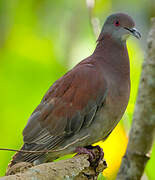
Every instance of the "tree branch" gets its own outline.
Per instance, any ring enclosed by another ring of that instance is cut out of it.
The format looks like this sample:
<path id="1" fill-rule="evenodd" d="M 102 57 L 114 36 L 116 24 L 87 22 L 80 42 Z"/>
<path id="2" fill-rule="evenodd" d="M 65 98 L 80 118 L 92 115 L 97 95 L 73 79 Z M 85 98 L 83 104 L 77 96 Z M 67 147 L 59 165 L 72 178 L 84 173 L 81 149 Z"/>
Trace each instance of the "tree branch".
<path id="1" fill-rule="evenodd" d="M 84 154 L 76 156 L 73 157 L 73 158 L 56 162 L 46 163 L 31 167 L 31 169 L 29 162 L 28 164 L 23 162 L 17 164 L 12 167 L 12 171 L 10 169 L 8 174 L 15 174 L 13 175 L 5 176 L 0 178 L 0 180 L 30 180 L 34 179 L 43 180 L 52 180 L 50 179 L 58 180 L 71 179 L 78 180 L 97 179 L 98 174 L 104 170 L 107 166 L 105 161 L 103 160 L 101 161 L 96 169 L 96 171 L 91 167 L 89 162 L 88 159 L 88 155 Z M 27 168 L 24 167 L 28 166 L 27 167 Z"/>
<path id="2" fill-rule="evenodd" d="M 91 28 L 95 36 L 96 39 L 99 35 L 100 31 L 100 23 L 99 19 L 95 16 L 93 11 L 95 6 L 95 0 L 86 0 L 86 3 L 89 15 L 89 20 Z"/>
<path id="3" fill-rule="evenodd" d="M 155 108 L 155 17 L 152 21 L 152 25 L 153 24 L 148 37 L 147 47 L 147 53 L 144 61 L 142 74 L 140 84 L 138 98 L 135 109 L 135 113 L 134 114 L 132 127 L 130 132 L 129 141 L 127 148 L 126 154 L 123 158 L 122 162 L 117 178 L 117 180 L 122 180 L 126 179 L 131 180 L 139 180 L 141 177 L 143 173 L 146 164 L 149 158 L 149 154 L 152 147 L 153 139 L 154 139 L 155 127 L 155 116 L 154 112 Z"/>

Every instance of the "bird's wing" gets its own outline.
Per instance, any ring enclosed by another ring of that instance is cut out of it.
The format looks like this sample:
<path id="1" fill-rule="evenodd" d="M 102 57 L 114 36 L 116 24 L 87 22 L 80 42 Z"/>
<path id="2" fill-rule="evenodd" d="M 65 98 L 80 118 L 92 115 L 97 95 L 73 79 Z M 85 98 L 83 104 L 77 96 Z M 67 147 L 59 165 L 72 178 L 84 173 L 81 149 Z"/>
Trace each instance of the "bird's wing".
<path id="1" fill-rule="evenodd" d="M 104 102 L 107 90 L 106 83 L 101 72 L 99 73 L 97 69 L 91 64 L 83 64 L 76 67 L 54 83 L 53 85 L 46 94 L 40 104 L 32 114 L 23 132 L 25 147 L 22 149 L 32 150 L 36 150 L 51 149 L 55 147 L 65 139 L 63 138 L 75 133 L 79 131 L 85 127 L 89 127 L 93 120 L 98 109 L 102 104 Z M 26 161 L 29 158 L 25 156 Z"/>

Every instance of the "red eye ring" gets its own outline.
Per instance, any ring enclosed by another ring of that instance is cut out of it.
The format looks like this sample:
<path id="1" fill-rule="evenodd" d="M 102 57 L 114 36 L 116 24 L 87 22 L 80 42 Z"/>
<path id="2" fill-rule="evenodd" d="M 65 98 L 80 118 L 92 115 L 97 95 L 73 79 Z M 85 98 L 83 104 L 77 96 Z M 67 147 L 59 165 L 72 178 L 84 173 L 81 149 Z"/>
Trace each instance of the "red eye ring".
<path id="1" fill-rule="evenodd" d="M 120 23 L 117 19 L 114 23 L 114 24 L 117 28 L 120 24 Z"/>

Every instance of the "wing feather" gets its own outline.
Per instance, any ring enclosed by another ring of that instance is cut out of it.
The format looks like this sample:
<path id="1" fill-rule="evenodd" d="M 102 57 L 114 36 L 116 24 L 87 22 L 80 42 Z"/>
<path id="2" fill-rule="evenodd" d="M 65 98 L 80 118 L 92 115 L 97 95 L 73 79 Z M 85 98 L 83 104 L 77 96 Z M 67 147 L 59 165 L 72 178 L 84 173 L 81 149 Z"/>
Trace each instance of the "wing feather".
<path id="1" fill-rule="evenodd" d="M 98 109 L 106 98 L 107 91 L 107 87 L 102 74 L 99 74 L 97 69 L 92 65 L 86 64 L 82 64 L 77 66 L 71 71 L 55 82 L 53 86 L 49 90 L 44 97 L 40 104 L 32 114 L 23 132 L 24 141 L 25 143 L 22 149 L 27 150 L 33 150 L 38 151 L 46 149 L 49 150 L 54 148 L 64 141 L 65 138 L 67 138 L 75 133 L 79 132 L 82 128 L 86 128 L 90 126 L 95 116 Z M 44 154 L 23 154 L 19 153 L 13 159 L 13 161 L 25 161 L 32 162 L 42 156 Z"/>

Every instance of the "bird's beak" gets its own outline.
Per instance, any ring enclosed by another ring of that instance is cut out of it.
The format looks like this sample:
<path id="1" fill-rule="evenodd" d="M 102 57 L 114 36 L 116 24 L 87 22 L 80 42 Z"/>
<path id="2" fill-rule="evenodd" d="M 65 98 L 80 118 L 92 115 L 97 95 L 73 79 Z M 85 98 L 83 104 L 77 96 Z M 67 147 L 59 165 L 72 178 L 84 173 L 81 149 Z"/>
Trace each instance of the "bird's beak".
<path id="1" fill-rule="evenodd" d="M 141 35 L 139 31 L 135 28 L 130 28 L 132 29 L 124 27 L 124 29 L 128 30 L 130 33 L 132 35 L 139 39 L 141 38 Z"/>

